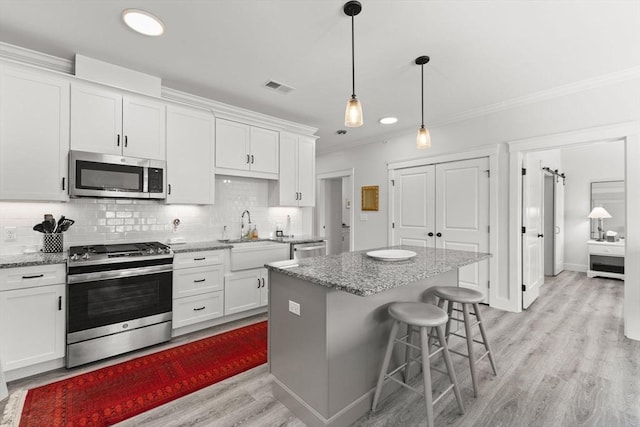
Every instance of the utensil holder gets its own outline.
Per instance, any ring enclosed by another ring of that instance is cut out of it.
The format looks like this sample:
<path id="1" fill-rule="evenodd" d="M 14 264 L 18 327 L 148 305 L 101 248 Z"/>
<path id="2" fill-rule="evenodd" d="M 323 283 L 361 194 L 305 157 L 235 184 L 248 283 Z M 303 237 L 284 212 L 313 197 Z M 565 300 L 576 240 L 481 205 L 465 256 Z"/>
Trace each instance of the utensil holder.
<path id="1" fill-rule="evenodd" d="M 43 252 L 48 253 L 58 253 L 63 251 L 63 233 L 45 233 L 43 236 Z"/>

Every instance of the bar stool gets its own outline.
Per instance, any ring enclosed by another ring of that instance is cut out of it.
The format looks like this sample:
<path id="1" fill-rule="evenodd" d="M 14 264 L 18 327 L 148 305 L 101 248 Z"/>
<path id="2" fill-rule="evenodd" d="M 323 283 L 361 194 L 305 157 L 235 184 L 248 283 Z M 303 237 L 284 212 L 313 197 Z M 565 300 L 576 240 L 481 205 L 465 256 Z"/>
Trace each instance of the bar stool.
<path id="1" fill-rule="evenodd" d="M 374 396 L 372 410 L 375 411 L 383 386 L 388 380 L 392 380 L 417 393 L 424 396 L 427 410 L 427 426 L 432 427 L 434 418 L 433 409 L 433 404 L 440 400 L 447 392 L 453 389 L 460 411 L 464 414 L 464 407 L 451 361 L 444 333 L 443 327 L 447 322 L 448 316 L 444 311 L 434 305 L 417 302 L 397 302 L 391 304 L 388 309 L 389 314 L 394 320 L 387 345 Z M 447 372 L 434 369 L 444 374 L 448 374 L 451 384 L 433 401 L 431 385 L 430 358 L 441 352 L 445 361 Z M 421 358 L 424 392 L 408 385 L 408 377 L 409 367 L 412 362 L 417 363 Z M 407 346 L 406 361 L 391 372 L 387 372 L 395 342 Z M 427 328 L 432 328 L 436 330 L 440 345 L 434 352 L 430 353 L 428 342 L 429 336 Z M 420 340 L 420 347 L 413 344 L 412 339 L 414 328 L 419 328 Z M 407 324 L 408 330 L 406 335 L 397 338 L 401 322 Z M 392 376 L 399 372 L 405 368 L 403 382 Z M 413 348 L 421 352 L 419 357 L 415 359 L 411 356 Z"/>
<path id="2" fill-rule="evenodd" d="M 468 355 L 451 349 L 449 351 L 469 359 L 471 375 L 474 393 L 475 398 L 478 394 L 477 378 L 475 368 L 477 363 L 488 355 L 495 376 L 497 372 L 495 361 L 493 355 L 480 314 L 479 303 L 484 300 L 484 296 L 481 292 L 474 290 L 465 288 L 450 286 L 439 286 L 431 289 L 434 295 L 439 298 L 438 303 L 438 307 L 442 309 L 446 300 L 448 303 L 447 308 L 447 312 L 449 319 L 447 323 L 445 335 L 447 343 L 450 335 L 454 335 L 466 339 Z M 464 336 L 451 331 L 451 321 L 456 321 L 464 324 L 465 332 Z M 473 350 L 473 342 L 485 345 L 485 353 L 476 360 Z M 482 341 L 473 339 L 471 327 L 478 326 L 482 337 Z M 452 312 L 463 313 L 463 320 L 453 317 Z M 471 324 L 471 314 L 475 315 L 476 319 L 475 323 Z M 462 310 L 453 307 L 455 302 L 462 306 Z M 473 305 L 474 312 L 470 314 L 469 305 Z"/>

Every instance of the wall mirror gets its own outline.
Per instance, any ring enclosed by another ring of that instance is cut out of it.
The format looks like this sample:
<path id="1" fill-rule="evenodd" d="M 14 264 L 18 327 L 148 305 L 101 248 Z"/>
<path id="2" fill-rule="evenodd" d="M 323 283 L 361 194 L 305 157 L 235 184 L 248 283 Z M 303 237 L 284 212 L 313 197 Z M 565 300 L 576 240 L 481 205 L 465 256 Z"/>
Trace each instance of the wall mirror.
<path id="1" fill-rule="evenodd" d="M 363 186 L 361 190 L 362 192 L 362 211 L 378 211 L 379 201 L 379 186 Z"/>
<path id="2" fill-rule="evenodd" d="M 591 209 L 598 206 L 602 206 L 612 217 L 603 219 L 603 227 L 604 231 L 613 231 L 617 232 L 619 237 L 625 237 L 625 188 L 624 181 L 604 181 L 591 183 Z M 591 239 L 598 239 L 598 219 L 591 219 Z"/>

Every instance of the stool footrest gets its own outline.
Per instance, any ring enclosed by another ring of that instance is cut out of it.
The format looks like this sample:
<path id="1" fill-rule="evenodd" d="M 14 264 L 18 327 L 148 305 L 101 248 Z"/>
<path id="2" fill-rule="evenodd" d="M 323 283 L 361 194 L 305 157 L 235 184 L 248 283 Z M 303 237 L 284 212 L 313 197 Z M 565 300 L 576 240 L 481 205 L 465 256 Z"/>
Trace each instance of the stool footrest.
<path id="1" fill-rule="evenodd" d="M 438 395 L 438 397 L 433 400 L 433 404 L 435 405 L 445 394 L 453 389 L 454 385 L 452 384 L 450 384 L 443 392 Z"/>
<path id="2" fill-rule="evenodd" d="M 452 349 L 449 349 L 449 352 L 456 354 L 460 356 L 466 357 L 469 358 L 469 355 L 465 353 L 462 353 Z"/>
<path id="3" fill-rule="evenodd" d="M 407 388 L 424 397 L 424 393 L 418 389 L 415 388 L 393 377 L 389 376 L 385 376 L 385 379 L 382 381 L 385 382 L 388 380 L 392 380 L 402 386 Z"/>
<path id="4" fill-rule="evenodd" d="M 477 358 L 476 363 L 477 365 L 477 363 L 488 355 L 489 355 L 489 351 L 487 351 L 479 357 Z"/>

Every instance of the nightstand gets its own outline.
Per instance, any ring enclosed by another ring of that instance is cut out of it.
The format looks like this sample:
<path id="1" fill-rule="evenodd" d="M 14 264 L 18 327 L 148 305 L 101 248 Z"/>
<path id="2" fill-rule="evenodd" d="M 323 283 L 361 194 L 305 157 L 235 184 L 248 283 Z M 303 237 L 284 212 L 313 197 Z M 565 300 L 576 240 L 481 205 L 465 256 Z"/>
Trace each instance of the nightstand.
<path id="1" fill-rule="evenodd" d="M 620 279 L 624 280 L 624 268 L 625 242 L 622 238 L 620 241 L 612 242 L 591 240 L 587 241 L 589 254 L 587 277 L 593 277 L 597 276 Z"/>

